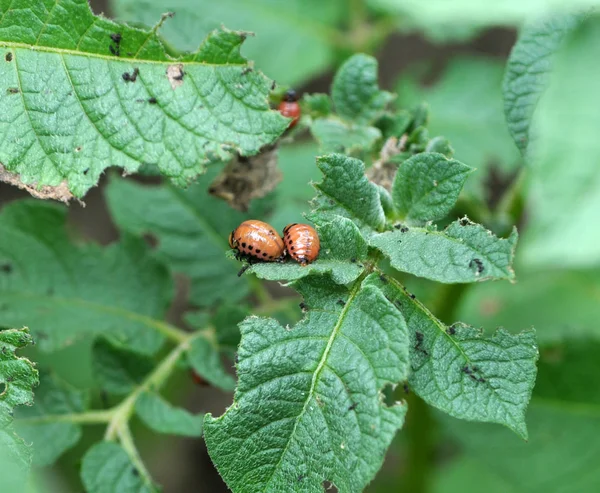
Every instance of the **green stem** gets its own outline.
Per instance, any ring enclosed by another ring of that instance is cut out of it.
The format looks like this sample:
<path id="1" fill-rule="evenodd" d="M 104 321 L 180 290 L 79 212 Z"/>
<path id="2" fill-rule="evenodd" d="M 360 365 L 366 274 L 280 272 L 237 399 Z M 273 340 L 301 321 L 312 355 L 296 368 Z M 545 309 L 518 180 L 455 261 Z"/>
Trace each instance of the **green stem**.
<path id="1" fill-rule="evenodd" d="M 122 447 L 125 451 L 146 485 L 153 492 L 157 491 L 154 485 L 150 474 L 146 468 L 141 458 L 133 440 L 131 433 L 127 424 L 119 429 L 118 436 Z"/>
<path id="2" fill-rule="evenodd" d="M 18 423 L 35 424 L 39 424 L 61 422 L 66 422 L 84 424 L 99 424 L 108 423 L 111 419 L 114 413 L 112 410 L 104 410 L 100 411 L 92 411 L 81 413 L 71 414 L 49 415 L 38 416 L 18 419 Z"/>
<path id="3" fill-rule="evenodd" d="M 400 491 L 414 493 L 427 493 L 430 489 L 431 471 L 434 447 L 433 433 L 435 424 L 431 416 L 431 409 L 424 401 L 414 394 L 410 394 L 407 398 L 409 412 L 407 416 L 406 435 L 408 442 L 407 471 Z"/>
<path id="4" fill-rule="evenodd" d="M 134 410 L 135 404 L 140 395 L 145 392 L 151 390 L 158 390 L 171 374 L 175 367 L 182 353 L 189 348 L 191 342 L 194 338 L 199 336 L 206 337 L 205 332 L 190 334 L 177 346 L 168 355 L 142 383 L 123 401 L 118 406 L 112 410 L 112 416 L 106 431 L 105 436 L 105 440 L 114 440 L 120 433 L 123 427 L 126 427 L 129 420 Z"/>

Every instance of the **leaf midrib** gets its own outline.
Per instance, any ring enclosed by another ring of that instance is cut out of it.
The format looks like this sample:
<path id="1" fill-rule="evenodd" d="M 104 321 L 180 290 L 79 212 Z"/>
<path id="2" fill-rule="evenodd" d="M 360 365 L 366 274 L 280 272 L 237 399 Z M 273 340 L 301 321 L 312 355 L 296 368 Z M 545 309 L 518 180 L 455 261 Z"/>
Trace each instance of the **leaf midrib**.
<path id="1" fill-rule="evenodd" d="M 219 67 L 224 68 L 235 66 L 243 67 L 248 65 L 248 63 L 239 63 L 229 62 L 226 64 L 198 61 L 194 59 L 176 58 L 161 60 L 152 60 L 128 57 L 105 55 L 69 49 L 32 45 L 21 43 L 6 41 L 0 41 L 0 47 L 4 48 L 23 49 L 29 51 L 76 56 L 84 57 L 115 62 L 129 62 L 133 64 L 155 64 L 163 66 L 181 63 L 187 67 L 192 66 L 212 67 L 215 68 Z"/>
<path id="2" fill-rule="evenodd" d="M 280 458 L 273 470 L 273 472 L 268 480 L 265 484 L 265 490 L 267 490 L 287 452 L 293 437 L 295 436 L 298 425 L 314 395 L 317 384 L 334 342 L 338 335 L 347 314 L 354 300 L 362 288 L 362 283 L 367 274 L 365 271 L 360 278 L 356 281 L 333 329 L 321 358 L 314 372 L 310 387 L 303 408 L 296 418 L 294 425 L 284 449 L 281 454 Z"/>

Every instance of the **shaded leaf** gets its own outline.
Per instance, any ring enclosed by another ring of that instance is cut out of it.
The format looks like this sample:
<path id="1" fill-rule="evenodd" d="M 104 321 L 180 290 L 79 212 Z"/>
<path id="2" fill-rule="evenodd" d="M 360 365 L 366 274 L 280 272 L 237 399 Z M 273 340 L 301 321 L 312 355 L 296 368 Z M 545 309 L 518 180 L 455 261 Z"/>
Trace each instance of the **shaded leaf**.
<path id="1" fill-rule="evenodd" d="M 540 98 L 548 84 L 553 64 L 553 57 L 563 43 L 567 35 L 581 22 L 582 15 L 560 15 L 541 21 L 531 23 L 522 30 L 517 41 L 512 50 L 507 64 L 503 84 L 504 108 L 508 128 L 517 146 L 524 154 L 529 143 L 531 121 Z"/>
<path id="2" fill-rule="evenodd" d="M 136 402 L 135 409 L 137 414 L 147 426 L 160 433 L 197 437 L 202 436 L 202 427 L 204 415 L 194 415 L 183 409 L 173 406 L 157 394 L 147 392 L 140 395 Z"/>
<path id="3" fill-rule="evenodd" d="M 207 184 L 214 175 L 211 171 L 200 183 L 183 190 L 168 186 L 152 186 L 136 184 L 128 180 L 112 179 L 107 190 L 107 199 L 112 216 L 120 228 L 138 235 L 149 234 L 157 239 L 157 253 L 173 271 L 188 276 L 191 282 L 190 301 L 199 306 L 210 306 L 225 299 L 235 301 L 248 293 L 248 284 L 236 276 L 238 266 L 226 258 L 223 253 L 229 249 L 227 240 L 230 233 L 248 216 L 233 210 L 228 204 L 206 193 Z"/>
<path id="4" fill-rule="evenodd" d="M 517 238 L 516 228 L 507 239 L 498 238 L 482 226 L 472 223 L 466 217 L 452 223 L 442 232 L 430 228 L 408 227 L 397 225 L 395 230 L 374 235 L 369 239 L 370 244 L 377 248 L 390 258 L 392 267 L 403 272 L 445 283 L 461 283 L 481 281 L 492 279 L 515 279 L 512 265 Z"/>
<path id="5" fill-rule="evenodd" d="M 164 338 L 156 329 L 156 324 L 163 318 L 172 295 L 172 284 L 166 268 L 150 256 L 149 250 L 142 241 L 126 235 L 117 243 L 104 248 L 91 244 L 75 245 L 68 239 L 65 229 L 65 210 L 47 203 L 22 201 L 5 206 L 0 215 L 0 235 L 2 242 L 0 253 L 0 324 L 6 326 L 28 323 L 43 350 L 51 351 L 69 344 L 82 337 L 101 334 L 117 345 L 125 345 L 140 353 L 154 353 L 160 346 Z"/>
<path id="6" fill-rule="evenodd" d="M 0 98 L 0 135 L 4 144 L 0 152 L 0 160 L 7 170 L 19 174 L 22 183 L 57 186 L 64 182 L 75 196 L 82 197 L 108 166 L 119 166 L 132 173 L 143 163 L 153 163 L 175 183 L 182 186 L 203 172 L 205 163 L 229 157 L 232 151 L 254 155 L 263 145 L 274 142 L 288 125 L 279 113 L 270 110 L 267 99 L 271 82 L 260 73 L 251 70 L 239 51 L 246 34 L 224 30 L 211 32 L 196 53 L 173 59 L 166 52 L 155 30 L 142 30 L 92 15 L 87 0 L 60 0 L 55 4 L 19 0 L 0 7 L 0 36 L 13 60 L 0 65 L 1 93 L 10 95 Z"/>
<path id="7" fill-rule="evenodd" d="M 94 344 L 92 351 L 92 364 L 94 377 L 100 388 L 110 393 L 121 395 L 129 393 L 135 388 L 154 367 L 153 361 L 147 357 L 126 349 L 116 347 L 104 339 L 98 339 Z"/>
<path id="8" fill-rule="evenodd" d="M 452 159 L 448 159 L 442 154 L 435 152 L 427 152 L 415 155 L 402 163 L 395 176 L 392 193 L 396 210 L 410 221 L 424 222 L 443 218 L 450 212 L 456 201 L 468 176 L 473 170 L 460 162 Z"/>
<path id="9" fill-rule="evenodd" d="M 99 442 L 89 449 L 83 458 L 81 470 L 81 477 L 87 492 L 92 493 L 113 493 L 117 491 L 121 493 L 154 493 L 159 490 L 152 484 L 148 484 L 136 469 L 128 456 L 121 446 L 113 442 Z"/>
<path id="10" fill-rule="evenodd" d="M 29 443 L 33 443 L 34 452 L 33 456 L 34 464 L 41 466 L 51 465 L 64 453 L 71 448 L 80 440 L 82 432 L 80 424 L 62 420 L 52 420 L 52 416 L 57 416 L 81 413 L 88 407 L 88 398 L 87 393 L 71 387 L 54 376 L 42 374 L 39 386 L 35 393 L 35 401 L 33 407 L 20 409 L 16 415 L 17 419 L 16 424 L 18 431 Z"/>
<path id="11" fill-rule="evenodd" d="M 420 302 L 416 300 L 396 281 L 392 279 L 384 283 L 378 276 L 372 275 L 366 282 L 380 287 L 388 299 L 397 306 L 405 318 L 410 336 L 411 368 L 409 383 L 414 392 L 429 404 L 452 416 L 470 421 L 492 422 L 502 424 L 526 439 L 525 411 L 535 382 L 538 353 L 533 330 L 524 331 L 517 335 L 512 335 L 500 328 L 491 338 L 483 338 L 480 330 L 463 324 L 454 324 L 448 327 L 432 315 Z"/>
<path id="12" fill-rule="evenodd" d="M 533 123 L 536 139 L 529 148 L 532 165 L 526 188 L 528 203 L 528 228 L 524 233 L 521 253 L 523 263 L 530 266 L 552 266 L 562 268 L 580 268 L 600 265 L 600 234 L 598 229 L 589 225 L 596 224 L 600 203 L 600 168 L 596 165 L 600 157 L 600 145 L 597 136 L 600 125 L 600 113 L 590 110 L 600 104 L 597 87 L 594 81 L 600 78 L 600 67 L 597 63 L 600 52 L 600 18 L 592 17 L 569 37 L 564 46 L 556 56 L 549 86 L 538 105 Z"/>
<path id="13" fill-rule="evenodd" d="M 240 379 L 233 404 L 221 418 L 205 417 L 205 438 L 210 455 L 220 473 L 234 492 L 287 491 L 295 484 L 294 490 L 320 491 L 324 480 L 330 481 L 341 491 L 361 491 L 379 469 L 393 435 L 403 422 L 406 406 L 400 402 L 389 408 L 382 401 L 381 391 L 385 385 L 398 383 L 407 376 L 408 352 L 405 326 L 401 316 L 376 288 L 357 285 L 350 291 L 322 280 L 318 282 L 300 281 L 295 286 L 303 295 L 309 310 L 307 316 L 292 329 L 285 329 L 274 320 L 250 317 L 241 325 L 242 337 L 237 368 Z"/>
<path id="14" fill-rule="evenodd" d="M 345 2 L 337 0 L 325 2 L 318 0 L 292 0 L 274 3 L 268 0 L 225 0 L 221 2 L 190 2 L 186 0 L 112 0 L 117 14 L 121 19 L 153 25 L 165 11 L 175 12 L 175 16 L 163 25 L 161 32 L 180 49 L 195 50 L 201 37 L 224 24 L 230 28 L 254 32 L 255 36 L 248 39 L 244 45 L 244 54 L 256 62 L 257 67 L 284 84 L 299 84 L 327 69 L 334 61 L 336 38 L 335 28 L 345 17 Z"/>
<path id="15" fill-rule="evenodd" d="M 199 333 L 198 337 L 195 337 L 186 353 L 190 365 L 197 374 L 213 385 L 227 391 L 235 389 L 235 379 L 225 371 L 220 360 L 219 349 L 217 345 Z"/>

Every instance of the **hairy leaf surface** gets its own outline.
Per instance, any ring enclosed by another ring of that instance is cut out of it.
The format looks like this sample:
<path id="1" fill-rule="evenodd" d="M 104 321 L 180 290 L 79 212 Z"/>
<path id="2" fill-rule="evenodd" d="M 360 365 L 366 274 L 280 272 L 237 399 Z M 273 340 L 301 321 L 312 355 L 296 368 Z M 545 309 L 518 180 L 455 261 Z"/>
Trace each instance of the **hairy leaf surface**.
<path id="1" fill-rule="evenodd" d="M 287 123 L 279 113 L 269 110 L 267 98 L 271 83 L 260 72 L 252 71 L 239 51 L 246 34 L 224 30 L 211 32 L 196 53 L 172 59 L 165 50 L 155 30 L 142 30 L 93 15 L 86 0 L 59 0 L 55 2 L 17 0 L 0 4 L 0 42 L 5 48 L 0 67 L 0 133 L 3 143 L 0 153 L 0 162 L 8 171 L 19 174 L 23 183 L 65 187 L 80 198 L 95 184 L 108 166 L 119 166 L 132 173 L 143 163 L 154 164 L 178 185 L 184 185 L 203 171 L 205 163 L 227 158 L 234 149 L 243 154 L 254 154 L 264 145 L 273 141 L 285 130 Z"/>
<path id="2" fill-rule="evenodd" d="M 234 492 L 271 492 L 289 491 L 292 484 L 294 491 L 316 491 L 321 489 L 324 481 L 331 481 L 342 492 L 361 491 L 378 470 L 395 431 L 402 425 L 406 408 L 401 402 L 389 407 L 382 402 L 382 389 L 388 384 L 395 384 L 407 377 L 408 357 L 406 328 L 402 317 L 377 288 L 356 286 L 350 291 L 322 280 L 309 280 L 297 281 L 296 287 L 304 296 L 308 311 L 307 317 L 292 328 L 284 328 L 272 319 L 249 318 L 241 325 L 242 337 L 238 366 L 239 382 L 232 407 L 220 418 L 205 417 L 205 437 L 209 452 L 219 471 Z"/>
<path id="3" fill-rule="evenodd" d="M 414 391 L 429 404 L 455 417 L 471 421 L 479 421 L 503 424 L 526 439 L 525 411 L 535 382 L 538 353 L 533 329 L 513 335 L 500 328 L 491 338 L 483 338 L 480 330 L 460 323 L 447 327 L 430 313 L 428 309 L 418 301 L 395 280 L 382 281 L 378 276 L 372 275 L 366 282 L 380 287 L 388 299 L 393 302 L 405 317 L 410 337 L 411 371 L 408 382 Z"/>
<path id="4" fill-rule="evenodd" d="M 482 281 L 492 279 L 515 279 L 512 265 L 517 238 L 516 228 L 507 239 L 498 238 L 482 226 L 470 222 L 466 217 L 450 224 L 445 230 L 441 231 L 417 227 L 408 227 L 398 224 L 395 230 L 374 235 L 369 240 L 371 245 L 377 248 L 390 258 L 391 264 L 397 270 L 444 283 L 460 283 Z"/>

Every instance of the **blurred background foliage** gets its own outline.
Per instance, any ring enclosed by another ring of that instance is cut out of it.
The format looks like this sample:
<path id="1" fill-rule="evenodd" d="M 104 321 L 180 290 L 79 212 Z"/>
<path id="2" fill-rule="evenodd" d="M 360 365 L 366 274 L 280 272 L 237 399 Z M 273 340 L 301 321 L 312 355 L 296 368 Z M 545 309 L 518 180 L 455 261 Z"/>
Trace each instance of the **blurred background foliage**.
<path id="1" fill-rule="evenodd" d="M 593 18 L 580 28 L 557 58 L 547 93 L 541 102 L 535 165 L 526 165 L 506 126 L 501 90 L 506 62 L 519 29 L 528 18 L 543 18 L 547 5 L 560 6 L 564 2 L 537 0 L 508 0 L 503 2 L 388 0 L 116 0 L 90 2 L 95 11 L 134 23 L 154 25 L 164 11 L 176 12 L 161 31 L 174 50 L 194 50 L 209 30 L 222 26 L 256 33 L 243 45 L 243 54 L 282 87 L 293 87 L 300 93 L 329 92 L 333 72 L 348 55 L 361 51 L 378 57 L 381 87 L 397 93 L 396 107 L 413 108 L 424 100 L 429 106 L 429 131 L 449 138 L 456 158 L 475 168 L 454 214 L 468 214 L 498 233 L 505 234 L 510 223 L 517 219 L 521 236 L 516 259 L 517 285 L 501 282 L 439 288 L 421 279 L 402 279 L 447 322 L 458 320 L 492 331 L 500 325 L 514 332 L 535 325 L 541 346 L 539 376 L 528 418 L 529 443 L 498 426 L 460 422 L 429 410 L 411 394 L 406 396 L 410 409 L 406 428 L 399 434 L 369 492 L 501 493 L 599 492 L 600 414 L 600 352 L 600 234 L 597 227 L 600 208 L 600 119 L 597 83 L 600 78 L 600 22 Z M 157 257 L 181 260 L 168 264 L 176 276 L 178 293 L 168 319 L 182 325 L 185 310 L 209 309 L 204 315 L 231 333 L 235 345 L 235 324 L 255 307 L 287 324 L 301 317 L 297 299 L 276 284 L 258 288 L 250 278 L 235 278 L 236 266 L 219 253 L 225 250 L 227 231 L 244 216 L 206 193 L 213 172 L 183 192 L 152 178 L 107 178 L 86 197 L 87 208 L 71 205 L 68 220 L 75 236 L 106 245 L 116 240 L 120 227 L 159 241 Z M 139 423 L 133 423 L 136 439 L 151 471 L 167 492 L 226 492 L 200 440 L 152 435 Z M 301 132 L 278 152 L 283 181 L 273 193 L 253 204 L 250 214 L 257 211 L 277 228 L 299 219 L 313 193 L 308 181 L 319 179 L 314 160 L 319 151 L 316 144 Z M 85 339 L 53 353 L 33 353 L 40 367 L 48 367 L 77 388 L 92 388 L 96 406 L 110 406 L 93 377 L 91 361 L 92 343 Z M 99 438 L 100 430 L 86 429 L 84 439 L 61 459 L 56 468 L 42 470 L 36 477 L 36 492 L 78 491 L 77 461 L 90 443 Z M 166 395 L 195 412 L 222 413 L 232 396 L 215 389 L 196 386 L 185 372 L 170 380 Z M 181 231 L 165 232 L 160 223 L 160 214 L 176 214 Z M 5 203 L 25 195 L 0 183 L 0 202 Z M 576 0 L 569 7 L 587 7 L 595 2 Z M 182 216 L 191 202 L 195 211 L 185 221 Z M 200 250 L 211 254 L 200 259 Z M 217 220 L 211 229 L 205 223 Z"/>

